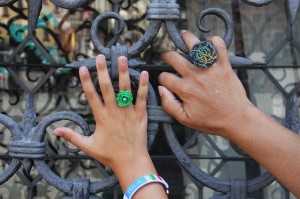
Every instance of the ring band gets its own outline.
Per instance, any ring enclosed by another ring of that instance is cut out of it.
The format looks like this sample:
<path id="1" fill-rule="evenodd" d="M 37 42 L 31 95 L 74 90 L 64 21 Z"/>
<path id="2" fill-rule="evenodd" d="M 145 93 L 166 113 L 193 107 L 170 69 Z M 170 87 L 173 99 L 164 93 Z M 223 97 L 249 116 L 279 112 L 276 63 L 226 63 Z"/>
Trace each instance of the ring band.
<path id="1" fill-rule="evenodd" d="M 206 68 L 210 67 L 212 65 L 216 62 L 217 58 L 217 52 L 211 41 L 204 41 L 200 42 L 197 42 L 193 47 L 189 54 L 193 61 L 193 64 L 199 67 Z"/>
<path id="2" fill-rule="evenodd" d="M 124 90 L 120 91 L 117 95 L 116 100 L 119 106 L 124 107 L 128 106 L 132 103 L 133 99 L 132 93 L 128 91 Z"/>

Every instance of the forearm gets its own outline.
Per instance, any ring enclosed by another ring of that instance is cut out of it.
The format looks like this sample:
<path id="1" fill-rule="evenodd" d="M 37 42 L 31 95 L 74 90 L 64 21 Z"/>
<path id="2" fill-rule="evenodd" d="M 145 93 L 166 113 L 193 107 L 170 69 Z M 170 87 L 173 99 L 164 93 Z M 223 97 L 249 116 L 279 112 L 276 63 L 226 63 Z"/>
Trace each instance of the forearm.
<path id="1" fill-rule="evenodd" d="M 225 130 L 228 139 L 235 143 L 269 171 L 292 192 L 298 197 L 300 197 L 300 190 L 298 186 L 300 179 L 300 155 L 299 151 L 300 147 L 300 136 L 282 126 L 270 117 L 254 107 L 249 107 L 248 110 L 244 111 L 245 114 L 234 122 L 236 124 L 228 125 L 231 127 Z"/>
<path id="2" fill-rule="evenodd" d="M 127 160 L 122 167 L 117 166 L 119 168 L 115 169 L 115 173 L 118 178 L 123 192 L 125 192 L 127 189 L 134 181 L 143 176 L 151 174 L 156 174 L 157 176 L 157 172 L 150 157 L 146 155 L 146 156 L 131 160 Z M 160 199 L 166 199 L 168 198 L 166 194 L 166 192 L 162 184 L 158 183 L 151 183 L 139 189 L 135 194 L 134 193 L 133 199 L 151 199 L 155 198 Z"/>

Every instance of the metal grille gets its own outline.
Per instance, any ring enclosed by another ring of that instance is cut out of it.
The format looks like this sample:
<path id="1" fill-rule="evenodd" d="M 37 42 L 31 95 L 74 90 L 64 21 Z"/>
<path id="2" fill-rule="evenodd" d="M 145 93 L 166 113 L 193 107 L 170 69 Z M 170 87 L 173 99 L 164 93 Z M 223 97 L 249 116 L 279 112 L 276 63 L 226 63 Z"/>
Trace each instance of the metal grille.
<path id="1" fill-rule="evenodd" d="M 151 83 L 148 100 L 148 143 L 151 154 L 159 172 L 170 184 L 171 198 L 293 198 L 293 196 L 268 173 L 236 146 L 221 138 L 200 133 L 180 125 L 162 110 L 157 95 L 157 75 L 163 71 L 174 72 L 171 68 L 159 61 L 159 53 L 164 50 L 177 50 L 187 55 L 188 50 L 179 33 L 179 28 L 190 28 L 202 39 L 208 30 L 204 26 L 213 26 L 214 34 L 224 34 L 223 38 L 231 54 L 230 61 L 244 85 L 251 101 L 298 134 L 300 129 L 297 103 L 299 85 L 298 70 L 298 56 L 300 45 L 297 36 L 297 22 L 296 17 L 300 0 L 288 0 L 284 1 L 264 0 L 198 1 L 154 0 L 150 2 L 141 0 L 110 0 L 106 1 L 72 0 L 53 0 L 49 1 L 35 0 L 0 0 L 1 11 L 0 34 L 0 139 L 0 198 L 123 198 L 115 176 L 110 170 L 73 147 L 52 135 L 51 131 L 58 126 L 69 126 L 86 135 L 90 135 L 94 128 L 94 121 L 81 87 L 76 69 L 83 65 L 87 66 L 91 71 L 95 71 L 95 55 L 101 53 L 105 55 L 109 64 L 111 79 L 117 80 L 118 74 L 116 60 L 121 54 L 129 57 L 130 73 L 133 87 L 137 85 L 141 70 L 148 70 L 151 76 Z M 270 8 L 282 8 L 273 15 L 271 11 L 265 19 L 257 17 Z M 274 103 L 273 112 L 268 112 L 266 99 Z M 278 20 L 276 24 L 281 27 L 271 27 L 274 19 Z M 269 33 L 269 43 L 263 38 Z M 265 55 L 261 60 L 259 52 Z"/>

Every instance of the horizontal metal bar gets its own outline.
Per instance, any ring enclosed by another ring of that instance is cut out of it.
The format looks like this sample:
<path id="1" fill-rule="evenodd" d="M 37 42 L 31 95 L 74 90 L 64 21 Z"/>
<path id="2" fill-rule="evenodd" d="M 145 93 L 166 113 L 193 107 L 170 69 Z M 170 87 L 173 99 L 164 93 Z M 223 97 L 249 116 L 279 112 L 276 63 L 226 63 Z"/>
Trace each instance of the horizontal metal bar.
<path id="1" fill-rule="evenodd" d="M 14 64 L 0 62 L 0 67 L 38 67 L 36 68 L 41 67 L 62 68 L 66 68 L 66 66 L 62 64 L 53 64 L 49 65 L 43 64 L 24 64 L 12 63 Z M 280 66 L 260 65 L 253 65 L 255 66 L 239 67 L 233 67 L 233 69 L 246 70 L 250 70 L 248 69 L 254 70 L 273 69 L 283 69 L 281 68 L 290 69 L 288 68 L 295 69 L 300 68 L 300 65 L 294 66 L 289 65 L 287 66 Z M 135 67 L 135 69 L 152 70 L 159 70 L 157 71 L 163 70 L 161 71 L 169 70 L 173 70 L 173 69 L 170 65 L 164 64 L 156 64 L 158 65 L 152 64 L 146 64 L 144 65 Z M 75 68 L 71 68 L 69 69 L 73 69 Z"/>

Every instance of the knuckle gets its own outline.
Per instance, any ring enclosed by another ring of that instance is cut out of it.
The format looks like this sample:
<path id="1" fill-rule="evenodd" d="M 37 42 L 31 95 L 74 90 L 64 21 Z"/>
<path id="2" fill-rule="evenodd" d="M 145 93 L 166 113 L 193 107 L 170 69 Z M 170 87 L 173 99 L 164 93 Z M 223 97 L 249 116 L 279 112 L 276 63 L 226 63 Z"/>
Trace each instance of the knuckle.
<path id="1" fill-rule="evenodd" d="M 178 89 L 177 92 L 182 92 L 180 91 L 186 92 L 190 91 L 192 89 L 193 91 L 193 85 L 195 84 L 191 84 L 187 83 L 185 84 L 181 84 L 181 86 L 176 89 Z M 197 76 L 193 76 L 190 78 L 194 81 L 192 82 L 197 82 L 199 81 Z"/>
<path id="2" fill-rule="evenodd" d="M 95 99 L 97 94 L 93 92 L 89 91 L 86 91 L 85 94 L 88 99 L 93 100 Z"/>
<path id="3" fill-rule="evenodd" d="M 137 97 L 139 101 L 146 101 L 147 99 L 148 93 L 146 92 L 141 92 L 143 93 L 139 93 Z"/>
<path id="4" fill-rule="evenodd" d="M 166 81 L 166 76 L 167 76 L 165 72 L 163 72 L 159 75 L 159 79 L 158 77 L 160 83 L 164 84 Z"/>
<path id="5" fill-rule="evenodd" d="M 104 93 L 108 93 L 110 89 L 110 84 L 104 83 L 102 83 L 101 86 L 101 92 Z"/>
<path id="6" fill-rule="evenodd" d="M 73 139 L 73 138 L 72 134 L 68 132 L 69 133 L 65 133 L 65 139 L 68 141 L 72 143 Z"/>
<path id="7" fill-rule="evenodd" d="M 220 43 L 220 42 L 224 43 L 223 39 L 221 37 L 217 36 L 213 36 L 210 38 L 213 42 L 217 42 Z"/>

